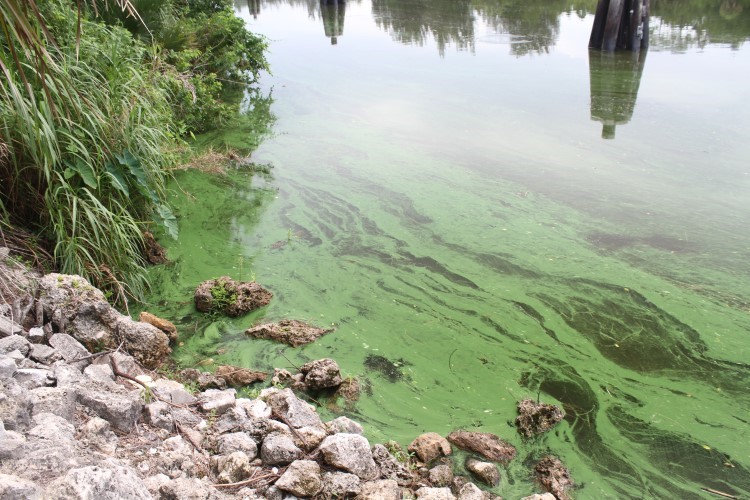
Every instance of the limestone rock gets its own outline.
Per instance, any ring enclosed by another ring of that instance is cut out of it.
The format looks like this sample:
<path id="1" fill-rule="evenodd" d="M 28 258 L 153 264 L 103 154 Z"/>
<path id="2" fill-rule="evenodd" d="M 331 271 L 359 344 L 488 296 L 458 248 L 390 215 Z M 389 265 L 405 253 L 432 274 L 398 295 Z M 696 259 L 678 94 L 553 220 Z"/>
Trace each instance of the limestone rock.
<path id="1" fill-rule="evenodd" d="M 20 351 L 22 355 L 27 356 L 31 349 L 32 344 L 24 337 L 20 335 L 11 335 L 4 338 L 0 338 L 0 354 L 6 354 L 12 351 L 16 350 Z"/>
<path id="2" fill-rule="evenodd" d="M 325 424 L 326 427 L 331 434 L 339 433 L 362 434 L 364 433 L 363 427 L 358 423 L 345 416 L 341 416 Z"/>
<path id="3" fill-rule="evenodd" d="M 69 387 L 41 387 L 29 391 L 29 395 L 31 402 L 31 416 L 43 413 L 53 413 L 63 418 L 68 421 L 72 421 L 74 415 L 77 396 L 77 389 Z"/>
<path id="4" fill-rule="evenodd" d="M 313 406 L 303 401 L 296 397 L 291 389 L 287 389 L 279 390 L 274 388 L 270 388 L 261 392 L 261 398 L 266 402 L 273 412 L 282 417 L 285 422 L 295 428 L 310 426 L 314 426 L 323 427 L 322 421 L 320 417 Z"/>
<path id="5" fill-rule="evenodd" d="M 256 442 L 249 436 L 242 432 L 236 432 L 223 435 L 218 438 L 217 447 L 219 454 L 226 455 L 238 451 L 244 452 L 251 461 L 258 456 L 258 448 Z"/>
<path id="6" fill-rule="evenodd" d="M 361 487 L 361 481 L 358 476 L 348 473 L 338 472 L 327 472 L 323 473 L 322 478 L 323 488 L 320 494 L 325 498 L 349 498 L 360 493 Z"/>
<path id="7" fill-rule="evenodd" d="M 477 478 L 486 484 L 493 487 L 498 485 L 500 478 L 499 471 L 496 465 L 492 463 L 480 461 L 470 457 L 468 457 L 465 463 L 466 468 Z"/>
<path id="8" fill-rule="evenodd" d="M 31 347 L 29 357 L 33 360 L 46 365 L 50 365 L 59 360 L 63 357 L 53 348 L 43 344 L 31 344 Z"/>
<path id="9" fill-rule="evenodd" d="M 28 426 L 30 421 L 32 406 L 32 402 L 27 391 L 11 377 L 10 379 L 0 379 L 0 421 L 2 421 L 5 429 L 16 431 L 20 431 Z"/>
<path id="10" fill-rule="evenodd" d="M 228 365 L 222 365 L 217 367 L 214 375 L 224 379 L 229 386 L 246 386 L 258 381 L 265 381 L 268 376 L 265 372 L 252 370 Z"/>
<path id="11" fill-rule="evenodd" d="M 16 323 L 10 319 L 4 316 L 0 315 L 0 337 L 5 337 L 13 335 L 21 335 L 23 331 L 22 326 Z"/>
<path id="12" fill-rule="evenodd" d="M 0 356 L 0 379 L 8 379 L 13 377 L 17 370 L 17 366 L 15 362 L 12 358 L 5 356 Z"/>
<path id="13" fill-rule="evenodd" d="M 146 311 L 142 311 L 139 316 L 139 321 L 150 324 L 157 328 L 166 334 L 171 342 L 176 342 L 178 339 L 178 335 L 176 327 L 173 323 L 165 319 L 160 318 Z"/>
<path id="14" fill-rule="evenodd" d="M 196 369 L 189 368 L 181 371 L 180 375 L 183 380 L 197 383 L 199 388 L 202 390 L 211 389 L 224 389 L 226 386 L 226 382 L 224 379 L 207 372 L 202 372 Z"/>
<path id="15" fill-rule="evenodd" d="M 438 434 L 433 432 L 429 432 L 421 435 L 414 439 L 408 447 L 409 452 L 414 452 L 423 463 L 428 463 L 442 456 L 446 456 L 452 454 L 452 449 L 449 442 L 445 438 Z"/>
<path id="16" fill-rule="evenodd" d="M 34 482 L 12 475 L 0 474 L 0 499 L 7 500 L 41 500 L 42 496 L 42 491 Z"/>
<path id="17" fill-rule="evenodd" d="M 452 443 L 462 449 L 477 453 L 490 460 L 505 464 L 514 458 L 516 454 L 516 449 L 510 444 L 491 433 L 487 433 L 464 431 L 454 431 L 446 438 Z"/>
<path id="18" fill-rule="evenodd" d="M 520 500 L 557 500 L 555 496 L 550 493 L 545 493 L 541 494 L 535 494 L 525 497 L 524 497 Z"/>
<path id="19" fill-rule="evenodd" d="M 45 498 L 52 500 L 67 500 L 74 499 L 87 500 L 91 499 L 102 500 L 145 499 L 152 498 L 147 488 L 132 469 L 120 466 L 109 468 L 94 466 L 89 466 L 70 470 L 62 477 L 52 482 L 46 491 Z"/>
<path id="20" fill-rule="evenodd" d="M 186 390 L 184 385 L 175 381 L 167 379 L 159 379 L 149 384 L 150 389 L 161 398 L 174 404 L 179 405 L 190 405 L 197 401 L 196 397 Z"/>
<path id="21" fill-rule="evenodd" d="M 458 492 L 457 497 L 458 500 L 489 500 L 490 494 L 481 490 L 478 486 L 470 482 L 466 482 L 463 486 L 461 486 Z"/>
<path id="22" fill-rule="evenodd" d="M 223 413 L 213 424 L 213 431 L 218 434 L 221 434 L 229 432 L 234 432 L 242 428 L 244 424 L 248 419 L 243 409 L 235 406 Z"/>
<path id="23" fill-rule="evenodd" d="M 227 276 L 216 279 L 208 280 L 200 284 L 195 291 L 194 298 L 196 308 L 202 312 L 209 312 L 217 310 L 231 317 L 237 317 L 267 305 L 273 296 L 271 292 L 265 289 L 255 282 L 237 282 Z"/>
<path id="24" fill-rule="evenodd" d="M 568 469 L 556 456 L 548 455 L 543 458 L 534 466 L 534 472 L 537 479 L 542 485 L 547 492 L 551 493 L 559 500 L 568 500 L 570 496 L 567 491 L 574 485 Z"/>
<path id="25" fill-rule="evenodd" d="M 100 417 L 108 421 L 117 430 L 121 432 L 127 432 L 131 431 L 142 411 L 143 402 L 138 391 L 129 392 L 120 386 L 116 385 L 104 388 L 97 384 L 90 382 L 78 385 L 78 402 L 94 411 Z"/>
<path id="26" fill-rule="evenodd" d="M 275 433 L 265 437 L 261 447 L 261 458 L 264 464 L 269 465 L 284 465 L 293 462 L 301 457 L 303 453 L 295 444 L 292 438 L 287 435 Z"/>
<path id="27" fill-rule="evenodd" d="M 248 418 L 254 419 L 261 418 L 270 418 L 272 412 L 270 407 L 263 401 L 259 399 L 254 399 L 238 398 L 236 401 L 236 406 L 244 410 Z"/>
<path id="28" fill-rule="evenodd" d="M 45 317 L 51 319 L 58 331 L 64 331 L 67 326 L 74 318 L 83 304 L 99 302 L 106 302 L 104 295 L 101 291 L 90 285 L 86 279 L 80 276 L 51 273 L 42 277 L 39 281 L 40 300 L 42 304 Z"/>
<path id="29" fill-rule="evenodd" d="M 218 482 L 223 483 L 232 483 L 242 481 L 251 475 L 255 468 L 251 465 L 249 457 L 243 452 L 236 451 L 226 456 L 220 456 L 216 458 L 218 474 Z"/>
<path id="30" fill-rule="evenodd" d="M 283 320 L 276 323 L 263 324 L 246 330 L 246 334 L 256 338 L 273 340 L 279 342 L 295 347 L 313 342 L 325 334 L 333 330 L 329 329 L 318 328 L 297 320 Z"/>
<path id="31" fill-rule="evenodd" d="M 258 442 L 263 441 L 268 435 L 276 433 L 285 435 L 291 438 L 291 433 L 289 427 L 285 424 L 269 418 L 248 419 L 242 426 L 242 431 L 246 433 Z"/>
<path id="32" fill-rule="evenodd" d="M 383 444 L 376 444 L 371 449 L 371 453 L 374 460 L 380 471 L 380 479 L 393 479 L 401 486 L 406 486 L 411 484 L 414 478 L 410 470 L 402 463 L 397 460 L 388 450 Z"/>
<path id="33" fill-rule="evenodd" d="M 221 500 L 230 498 L 197 478 L 188 479 L 190 478 L 181 477 L 162 484 L 159 489 L 160 495 L 158 500 Z"/>
<path id="34" fill-rule="evenodd" d="M 450 488 L 445 487 L 443 488 L 439 488 L 421 487 L 416 492 L 417 499 L 426 500 L 455 500 L 456 498 L 451 491 Z"/>
<path id="35" fill-rule="evenodd" d="M 31 343 L 38 344 L 42 344 L 45 340 L 46 334 L 43 328 L 39 327 L 31 327 L 28 332 L 27 338 Z"/>
<path id="36" fill-rule="evenodd" d="M 298 497 L 310 497 L 316 495 L 322 488 L 322 481 L 320 473 L 320 467 L 317 462 L 309 460 L 297 460 L 290 464 L 288 468 L 274 485 L 282 491 L 286 491 Z"/>
<path id="37" fill-rule="evenodd" d="M 147 404 L 144 408 L 145 419 L 151 426 L 167 430 L 167 431 L 172 432 L 175 428 L 174 419 L 171 413 L 171 407 L 166 402 L 160 401 L 154 401 L 154 402 Z"/>
<path id="38" fill-rule="evenodd" d="M 119 440 L 112 430 L 110 424 L 105 420 L 98 417 L 93 417 L 80 427 L 80 440 L 90 446 L 108 455 L 112 455 L 116 452 Z"/>
<path id="39" fill-rule="evenodd" d="M 169 345 L 169 339 L 166 334 L 154 326 L 147 323 L 137 322 L 126 316 L 120 316 L 117 321 L 117 329 L 124 342 L 123 348 L 141 364 L 147 368 L 154 369 L 158 367 L 171 352 Z"/>
<path id="40" fill-rule="evenodd" d="M 49 369 L 28 368 L 20 368 L 15 373 L 14 377 L 17 382 L 26 389 L 29 390 L 35 389 L 41 387 L 47 387 L 55 384 L 55 380 L 53 374 Z"/>
<path id="41" fill-rule="evenodd" d="M 88 351 L 83 345 L 68 334 L 58 333 L 51 336 L 48 343 L 58 352 L 67 363 L 75 362 L 75 360 L 83 358 L 89 355 Z M 86 360 L 80 361 L 76 364 L 80 371 L 91 362 L 89 358 Z"/>
<path id="42" fill-rule="evenodd" d="M 363 483 L 359 495 L 357 495 L 356 500 L 401 500 L 402 496 L 400 486 L 393 480 L 376 480 Z"/>
<path id="43" fill-rule="evenodd" d="M 341 433 L 326 437 L 318 448 L 320 450 L 326 463 L 341 470 L 355 474 L 365 480 L 370 480 L 378 477 L 379 472 L 378 468 L 373 459 L 370 449 L 369 443 L 365 437 L 357 434 L 351 434 Z"/>
<path id="44" fill-rule="evenodd" d="M 328 358 L 324 358 L 306 363 L 300 368 L 300 372 L 304 374 L 304 382 L 309 390 L 319 390 L 339 386 L 342 382 L 339 365 L 333 360 Z"/>
<path id="45" fill-rule="evenodd" d="M 430 482 L 433 486 L 438 487 L 447 487 L 451 485 L 454 476 L 450 466 L 443 464 L 433 467 L 429 472 L 429 476 Z"/>
<path id="46" fill-rule="evenodd" d="M 199 395 L 200 407 L 204 413 L 215 412 L 218 416 L 235 406 L 236 392 L 234 389 L 219 390 L 215 389 L 209 389 Z"/>
<path id="47" fill-rule="evenodd" d="M 549 404 L 539 403 L 530 399 L 524 399 L 518 403 L 518 410 L 519 414 L 515 421 L 517 427 L 522 434 L 528 437 L 546 432 L 559 423 L 564 417 L 564 413 L 558 406 Z"/>

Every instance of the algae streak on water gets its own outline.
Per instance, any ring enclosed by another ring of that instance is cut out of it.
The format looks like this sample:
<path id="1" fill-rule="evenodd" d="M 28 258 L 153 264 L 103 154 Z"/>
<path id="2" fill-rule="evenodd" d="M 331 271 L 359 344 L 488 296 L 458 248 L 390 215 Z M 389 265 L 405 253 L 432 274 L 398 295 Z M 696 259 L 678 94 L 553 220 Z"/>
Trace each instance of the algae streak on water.
<path id="1" fill-rule="evenodd" d="M 393 4 L 348 1 L 345 31 L 332 48 L 318 20 L 296 2 L 265 2 L 256 26 L 273 39 L 275 135 L 261 144 L 252 159 L 272 166 L 273 179 L 232 171 L 227 177 L 181 172 L 173 191 L 183 235 L 168 248 L 173 264 L 155 270 L 157 313 L 178 323 L 185 345 L 176 349 L 175 358 L 187 367 L 210 361 L 267 370 L 324 357 L 336 358 L 345 375 L 359 376 L 366 391 L 349 415 L 365 424 L 370 441 L 396 439 L 405 445 L 425 430 L 446 434 L 458 428 L 496 433 L 519 448 L 519 456 L 509 464 L 496 491 L 509 499 L 537 492 L 528 465 L 550 451 L 571 468 L 578 498 L 702 498 L 704 487 L 744 496 L 750 494 L 748 347 L 750 284 L 746 159 L 750 137 L 747 121 L 730 119 L 750 112 L 736 81 L 746 81 L 738 64 L 721 65 L 729 77 L 669 86 L 676 71 L 710 75 L 714 64 L 747 58 L 748 50 L 707 46 L 700 51 L 650 52 L 632 122 L 619 126 L 615 141 L 602 141 L 599 123 L 590 121 L 586 19 L 563 14 L 555 18 L 560 48 L 523 58 L 501 42 L 508 35 L 477 20 L 470 50 L 454 53 L 426 38 L 422 46 L 393 42 L 385 24 L 372 24 L 372 15 Z M 275 293 L 269 307 L 240 319 L 218 319 L 196 313 L 191 302 L 195 285 L 222 275 L 257 280 Z M 243 331 L 253 324 L 289 318 L 337 329 L 312 344 L 296 348 L 244 337 Z M 562 405 L 567 417 L 551 433 L 527 441 L 512 427 L 517 401 L 526 398 Z M 411 27 L 393 11 L 390 26 Z M 412 10 L 428 7 L 406 0 Z"/>

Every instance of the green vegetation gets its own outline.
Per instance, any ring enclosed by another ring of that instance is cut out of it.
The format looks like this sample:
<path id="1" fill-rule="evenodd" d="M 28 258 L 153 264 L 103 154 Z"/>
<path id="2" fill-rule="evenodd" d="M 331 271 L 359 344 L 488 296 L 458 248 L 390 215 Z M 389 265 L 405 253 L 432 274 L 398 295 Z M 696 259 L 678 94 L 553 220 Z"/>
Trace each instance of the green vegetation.
<path id="1" fill-rule="evenodd" d="M 48 249 L 61 272 L 84 275 L 123 305 L 131 297 L 140 297 L 147 285 L 142 254 L 142 232 L 150 220 L 176 239 L 177 222 L 166 200 L 165 185 L 169 168 L 186 159 L 183 137 L 217 127 L 238 112 L 238 105 L 221 100 L 228 87 L 251 84 L 266 67 L 265 40 L 248 32 L 227 1 L 191 1 L 186 4 L 167 1 L 118 2 L 122 10 L 95 11 L 97 5 L 65 0 L 44 0 L 31 4 L 15 0 L 0 3 L 0 69 L 3 81 L 0 92 L 0 232 L 16 235 L 17 227 L 31 233 L 39 246 Z"/>
<path id="2" fill-rule="evenodd" d="M 232 290 L 227 286 L 228 282 L 219 279 L 214 286 L 210 290 L 213 301 L 212 302 L 212 313 L 217 313 L 223 311 L 237 301 L 237 295 L 236 291 Z"/>

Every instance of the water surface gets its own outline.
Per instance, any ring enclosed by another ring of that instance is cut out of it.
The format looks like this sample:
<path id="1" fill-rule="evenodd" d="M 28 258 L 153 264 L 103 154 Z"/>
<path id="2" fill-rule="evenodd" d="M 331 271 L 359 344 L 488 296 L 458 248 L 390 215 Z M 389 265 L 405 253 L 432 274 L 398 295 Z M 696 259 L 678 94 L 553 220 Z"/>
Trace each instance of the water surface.
<path id="1" fill-rule="evenodd" d="M 254 128 L 233 133 L 268 135 L 252 155 L 253 162 L 272 166 L 270 177 L 236 171 L 227 176 L 179 175 L 173 198 L 181 217 L 181 239 L 168 245 L 173 264 L 155 272 L 154 311 L 176 320 L 186 345 L 176 350 L 176 360 L 191 366 L 207 358 L 264 370 L 328 356 L 337 360 L 346 374 L 360 377 L 367 390 L 355 408 L 342 411 L 365 424 L 371 442 L 395 439 L 405 444 L 424 431 L 446 434 L 458 427 L 496 433 L 519 447 L 519 456 L 503 473 L 497 492 L 509 499 L 537 492 L 528 466 L 547 452 L 556 454 L 569 466 L 578 485 L 577 498 L 709 498 L 702 486 L 741 496 L 750 495 L 749 409 L 750 256 L 750 120 L 750 2 L 654 2 L 649 53 L 608 57 L 586 49 L 596 1 L 365 0 L 342 3 L 296 0 L 251 0 L 236 7 L 251 29 L 270 38 L 272 74 L 262 80 L 264 100 L 255 103 Z M 239 320 L 214 320 L 195 313 L 190 298 L 197 282 L 222 275 L 257 280 L 276 293 L 270 307 Z M 294 317 L 337 329 L 313 345 L 294 349 L 242 336 L 253 323 Z M 526 396 L 562 405 L 568 416 L 553 433 L 525 441 L 512 428 L 516 401 Z"/>

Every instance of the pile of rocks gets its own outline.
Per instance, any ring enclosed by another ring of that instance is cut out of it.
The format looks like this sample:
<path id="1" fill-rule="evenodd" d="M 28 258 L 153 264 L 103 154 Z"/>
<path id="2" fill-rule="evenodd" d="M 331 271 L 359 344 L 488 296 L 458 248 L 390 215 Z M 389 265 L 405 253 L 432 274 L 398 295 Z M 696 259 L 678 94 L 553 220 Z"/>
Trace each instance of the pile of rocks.
<path id="1" fill-rule="evenodd" d="M 432 432 L 416 438 L 406 454 L 396 443 L 371 445 L 363 435 L 362 426 L 344 416 L 324 423 L 314 407 L 296 396 L 292 389 L 272 387 L 262 391 L 257 399 L 238 398 L 235 389 L 224 387 L 220 376 L 211 380 L 219 386 L 193 393 L 177 381 L 158 378 L 146 368 L 154 368 L 169 352 L 167 333 L 149 323 L 134 321 L 109 307 L 102 294 L 80 277 L 52 274 L 33 281 L 35 290 L 22 287 L 29 296 L 0 310 L 0 499 L 53 499 L 215 499 L 232 498 L 292 500 L 296 498 L 425 499 L 489 500 L 496 497 L 463 476 L 455 476 L 448 457 L 452 452 L 451 443 L 483 458 L 469 457 L 464 464 L 478 482 L 497 486 L 500 472 L 494 462 L 505 463 L 515 455 L 515 449 L 494 435 L 459 431 L 445 438 Z M 304 366 L 292 381 L 311 391 L 343 385 L 338 366 L 331 360 L 317 360 Z M 564 476 L 549 471 L 558 464 L 547 463 L 544 472 L 557 487 L 567 487 Z M 238 374 L 236 367 L 228 367 L 227 379 Z"/>

